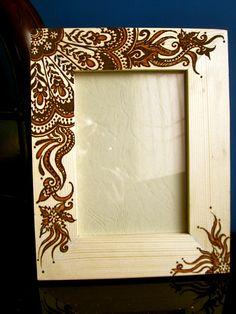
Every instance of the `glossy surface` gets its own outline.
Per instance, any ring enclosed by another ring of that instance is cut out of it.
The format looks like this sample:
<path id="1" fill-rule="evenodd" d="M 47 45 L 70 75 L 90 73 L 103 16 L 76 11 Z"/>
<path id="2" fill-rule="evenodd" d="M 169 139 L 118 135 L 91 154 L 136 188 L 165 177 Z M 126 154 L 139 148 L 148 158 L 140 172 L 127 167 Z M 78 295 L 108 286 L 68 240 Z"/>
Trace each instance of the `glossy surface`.
<path id="1" fill-rule="evenodd" d="M 46 282 L 42 283 L 30 280 L 29 272 L 24 280 L 19 281 L 15 278 L 13 290 L 11 287 L 10 298 L 15 301 L 7 305 L 9 312 L 16 313 L 46 313 L 89 314 L 120 314 L 139 313 L 145 314 L 204 313 L 232 313 L 232 306 L 234 306 L 235 290 L 235 264 L 236 266 L 235 251 L 232 257 L 232 270 L 231 275 L 186 277 L 184 278 L 174 277 L 167 279 L 154 279 L 156 278 L 142 280 L 138 279 L 134 280 L 111 280 L 56 282 Z M 235 247 L 235 235 L 234 233 L 232 246 Z"/>

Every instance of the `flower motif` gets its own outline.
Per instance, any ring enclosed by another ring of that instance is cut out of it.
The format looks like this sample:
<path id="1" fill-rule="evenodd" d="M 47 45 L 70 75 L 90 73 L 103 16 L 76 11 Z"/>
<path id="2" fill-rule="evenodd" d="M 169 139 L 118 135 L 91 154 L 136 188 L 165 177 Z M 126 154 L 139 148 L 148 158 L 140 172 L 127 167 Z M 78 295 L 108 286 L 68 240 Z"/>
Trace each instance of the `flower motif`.
<path id="1" fill-rule="evenodd" d="M 38 48 L 34 47 L 31 49 L 31 53 L 34 55 L 38 53 Z"/>
<path id="2" fill-rule="evenodd" d="M 55 39 L 57 36 L 57 32 L 53 31 L 52 31 L 49 36 L 50 36 L 51 39 Z"/>
<path id="3" fill-rule="evenodd" d="M 208 38 L 205 34 L 200 36 L 198 32 L 189 34 L 183 31 L 176 38 L 176 31 L 171 32 L 175 35 L 166 34 L 167 30 L 162 30 L 156 33 L 152 33 L 148 30 L 141 30 L 120 28 L 116 29 L 101 29 L 97 32 L 80 29 L 70 30 L 42 28 L 33 30 L 32 34 L 31 55 L 32 97 L 32 126 L 33 136 L 41 138 L 35 144 L 41 146 L 37 153 L 39 161 L 38 170 L 43 177 L 46 170 L 50 177 L 43 181 L 43 187 L 39 195 L 37 204 L 52 198 L 58 202 L 54 207 L 39 206 L 41 212 L 42 220 L 40 235 L 46 233 L 39 247 L 39 256 L 41 263 L 44 254 L 50 247 L 52 257 L 55 250 L 58 246 L 61 252 L 66 252 L 68 248 L 67 244 L 70 239 L 66 222 L 73 222 L 74 218 L 67 211 L 73 207 L 72 201 L 73 189 L 67 198 L 61 197 L 57 194 L 67 180 L 67 171 L 62 162 L 63 157 L 68 154 L 75 144 L 74 132 L 71 128 L 74 124 L 74 102 L 73 75 L 75 70 L 83 70 L 87 69 L 98 70 L 117 70 L 154 66 L 158 68 L 169 67 L 179 64 L 186 66 L 192 61 L 193 70 L 197 73 L 195 66 L 199 54 L 209 55 L 214 48 L 204 47 L 222 35 L 218 35 Z M 200 251 L 204 263 L 209 263 L 214 260 L 214 264 L 218 269 L 208 269 L 212 272 L 222 271 L 229 266 L 229 258 L 227 242 L 228 236 L 223 242 L 224 234 L 219 241 L 223 241 L 219 247 L 220 257 L 215 257 L 213 252 L 206 252 Z M 188 263 L 177 263 L 176 269 L 172 269 L 174 274 L 181 272 L 193 272 L 194 268 L 184 269 Z M 169 39 L 175 40 L 170 49 Z M 189 265 L 195 264 L 199 267 L 198 260 Z M 168 41 L 168 45 L 164 48 L 164 43 Z M 64 205 L 68 201 L 68 206 Z M 196 270 L 200 272 L 200 267 Z"/>
<path id="4" fill-rule="evenodd" d="M 41 216 L 43 217 L 41 225 L 41 229 L 40 236 L 54 228 L 59 229 L 65 229 L 66 227 L 65 221 L 66 222 L 74 222 L 75 220 L 72 216 L 72 215 L 65 211 L 70 209 L 66 207 L 64 203 L 60 203 L 53 207 L 41 206 L 40 205 Z"/>
<path id="5" fill-rule="evenodd" d="M 94 43 L 92 44 L 97 45 L 101 43 L 101 42 L 106 40 L 108 38 L 104 35 L 100 34 L 97 32 L 96 33 L 92 32 L 91 31 L 91 35 L 87 38 L 89 39 Z"/>
<path id="6" fill-rule="evenodd" d="M 44 50 L 48 51 L 49 50 L 51 49 L 52 45 L 52 43 L 50 42 L 46 42 L 44 46 Z"/>
<path id="7" fill-rule="evenodd" d="M 36 88 L 33 89 L 33 97 L 37 99 L 37 101 L 38 105 L 42 105 L 43 103 L 44 98 L 47 97 L 47 89 L 46 87 L 41 85 L 41 83 L 38 83 L 36 87 Z"/>
<path id="8" fill-rule="evenodd" d="M 62 222 L 59 215 L 58 214 L 55 210 L 54 208 L 46 207 L 45 207 L 41 209 L 41 215 L 43 216 L 42 223 L 42 230 L 41 234 L 45 233 L 47 231 L 51 228 L 57 223 L 61 224 Z"/>
<path id="9" fill-rule="evenodd" d="M 43 28 L 41 29 L 36 29 L 32 31 L 31 44 L 31 60 L 34 61 L 38 61 L 44 57 L 45 56 L 50 56 L 54 54 L 56 52 L 58 43 L 63 39 L 64 33 L 63 29 L 51 29 Z M 38 50 L 34 49 L 37 47 Z"/>
<path id="10" fill-rule="evenodd" d="M 84 54 L 80 54 L 78 58 L 78 63 L 83 67 L 87 66 L 90 67 L 90 68 L 95 66 L 95 62 L 91 59 L 91 55 L 87 53 L 82 53 Z"/>
<path id="11" fill-rule="evenodd" d="M 46 233 L 48 236 L 42 242 L 39 248 L 39 252 L 40 262 L 42 266 L 42 259 L 45 252 L 49 247 L 52 247 L 52 251 L 51 253 L 53 259 L 53 254 L 55 249 L 59 246 L 60 252 L 65 252 L 69 249 L 67 244 L 70 240 L 69 233 L 66 225 L 66 221 L 71 223 L 76 220 L 67 211 L 72 208 L 72 203 L 68 204 L 70 206 L 65 206 L 65 202 L 61 202 L 54 206 L 55 207 L 40 206 L 41 215 L 43 218 L 41 224 L 40 237 Z"/>
<path id="12" fill-rule="evenodd" d="M 61 97 L 64 97 L 66 94 L 65 85 L 61 79 L 59 77 L 58 79 L 54 79 L 53 83 L 51 87 L 54 93 L 56 94 L 58 92 Z"/>
<path id="13" fill-rule="evenodd" d="M 197 248 L 201 254 L 197 259 L 191 262 L 187 262 L 183 257 L 181 262 L 177 262 L 176 267 L 172 269 L 171 274 L 175 275 L 179 273 L 200 273 L 204 270 L 206 274 L 216 274 L 225 273 L 230 271 L 230 253 L 229 249 L 228 242 L 230 238 L 221 232 L 221 224 L 220 219 L 217 219 L 213 213 L 214 219 L 213 225 L 210 232 L 206 230 L 206 229 L 202 227 L 197 227 L 202 230 L 206 233 L 210 243 L 212 246 L 212 251 L 206 251 L 200 248 Z"/>

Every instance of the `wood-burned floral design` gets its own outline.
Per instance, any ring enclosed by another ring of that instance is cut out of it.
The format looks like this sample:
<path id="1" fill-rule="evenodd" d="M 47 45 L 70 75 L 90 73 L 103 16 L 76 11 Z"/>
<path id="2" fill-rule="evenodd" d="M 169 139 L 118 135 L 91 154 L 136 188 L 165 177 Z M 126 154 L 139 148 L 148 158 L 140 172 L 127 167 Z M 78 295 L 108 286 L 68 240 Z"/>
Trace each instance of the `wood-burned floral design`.
<path id="1" fill-rule="evenodd" d="M 57 48 L 57 43 L 61 41 L 64 33 L 63 30 L 57 29 L 53 29 L 41 28 L 39 29 L 33 29 L 31 33 L 31 60 L 37 61 L 41 59 L 42 59 L 43 54 L 45 56 L 49 56 L 53 55 L 56 52 Z"/>
<path id="2" fill-rule="evenodd" d="M 74 204 L 70 201 L 66 207 L 66 202 L 71 196 L 71 195 L 53 207 L 39 206 L 42 218 L 42 222 L 40 232 L 40 237 L 47 232 L 48 236 L 41 243 L 39 250 L 40 261 L 42 265 L 42 258 L 46 250 L 51 247 L 51 255 L 54 262 L 54 257 L 53 257 L 55 249 L 59 246 L 60 251 L 64 253 L 68 250 L 68 243 L 70 239 L 68 230 L 66 227 L 67 222 L 71 223 L 76 220 L 67 211 L 71 209 Z"/>
<path id="3" fill-rule="evenodd" d="M 52 259 L 55 250 L 58 246 L 61 252 L 66 252 L 68 248 L 67 244 L 70 239 L 66 223 L 71 223 L 76 220 L 68 212 L 73 206 L 73 200 L 72 198 L 74 190 L 71 182 L 71 191 L 67 196 L 62 196 L 58 194 L 66 183 L 67 177 L 66 170 L 62 161 L 64 156 L 71 150 L 74 145 L 74 134 L 69 127 L 57 125 L 53 130 L 40 139 L 36 141 L 35 148 L 39 147 L 36 154 L 36 157 L 39 161 L 39 172 L 43 179 L 46 173 L 48 174 L 43 182 L 43 187 L 38 198 L 37 203 L 41 203 L 47 201 L 50 197 L 56 202 L 56 206 L 39 206 L 42 218 L 43 217 L 41 225 L 40 236 L 41 237 L 45 234 L 49 234 L 42 242 L 39 249 L 39 259 L 42 264 L 42 258 L 46 250 L 51 247 L 51 251 Z M 52 155 L 55 165 L 52 165 Z"/>
<path id="4" fill-rule="evenodd" d="M 141 38 L 136 41 L 132 50 L 129 54 L 130 59 L 133 66 L 142 66 L 149 67 L 153 65 L 160 68 L 173 66 L 181 63 L 183 66 L 187 66 L 192 62 L 192 67 L 195 73 L 199 74 L 196 67 L 198 56 L 205 55 L 210 59 L 210 54 L 215 48 L 215 46 L 211 47 L 207 46 L 218 37 L 224 38 L 220 34 L 209 38 L 205 33 L 200 36 L 199 32 L 190 32 L 188 33 L 182 30 L 178 33 L 175 31 L 162 30 L 151 35 L 149 30 L 143 30 L 140 32 Z"/>
<path id="5" fill-rule="evenodd" d="M 174 66 L 178 64 L 184 67 L 190 66 L 197 75 L 196 65 L 199 56 L 204 55 L 208 57 L 215 47 L 212 43 L 218 38 L 224 38 L 220 35 L 215 35 L 210 38 L 206 33 L 165 30 L 126 28 L 68 29 L 51 29 L 43 28 L 33 30 L 31 40 L 31 99 L 32 135 L 35 140 L 34 148 L 36 159 L 38 163 L 38 171 L 42 180 L 42 186 L 36 200 L 42 217 L 42 226 L 40 234 L 42 241 L 39 252 L 41 262 L 45 252 L 50 249 L 52 255 L 57 247 L 64 253 L 67 248 L 67 244 L 70 238 L 67 223 L 73 223 L 74 219 L 68 212 L 73 206 L 73 182 L 71 182 L 71 192 L 67 195 L 62 196 L 64 189 L 68 192 L 69 179 L 68 172 L 63 163 L 64 157 L 70 153 L 75 145 L 74 126 L 74 72 L 88 70 L 122 70 L 144 68 L 160 69 Z M 45 204 L 49 199 L 54 205 Z M 55 215 L 54 219 L 50 220 Z"/>
<path id="6" fill-rule="evenodd" d="M 198 273 L 213 274 L 226 273 L 230 271 L 230 253 L 228 244 L 230 237 L 221 232 L 221 224 L 220 219 L 217 219 L 213 213 L 214 221 L 210 232 L 202 227 L 197 227 L 204 231 L 207 235 L 209 241 L 212 247 L 212 251 L 207 251 L 200 248 L 197 248 L 201 254 L 195 261 L 189 262 L 182 258 L 182 262 L 177 262 L 176 267 L 172 269 L 171 274 L 175 275 L 179 273 Z"/>

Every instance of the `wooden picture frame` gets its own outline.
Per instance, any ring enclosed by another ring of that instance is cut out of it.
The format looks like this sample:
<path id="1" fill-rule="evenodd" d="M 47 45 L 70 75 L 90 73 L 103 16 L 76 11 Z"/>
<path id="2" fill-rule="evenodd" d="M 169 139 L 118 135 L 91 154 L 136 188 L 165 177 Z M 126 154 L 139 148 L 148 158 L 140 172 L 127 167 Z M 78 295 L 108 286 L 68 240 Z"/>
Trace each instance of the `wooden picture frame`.
<path id="1" fill-rule="evenodd" d="M 33 30 L 31 40 L 31 82 L 32 148 L 34 195 L 35 231 L 38 280 L 56 280 L 147 277 L 224 273 L 230 272 L 230 184 L 229 107 L 227 32 L 225 30 L 120 28 L 105 28 L 51 29 L 44 28 Z M 187 188 L 186 197 L 187 211 L 186 232 L 115 234 L 80 234 L 78 225 L 79 215 L 79 188 L 77 184 L 76 147 L 79 137 L 75 136 L 78 122 L 75 116 L 75 72 L 85 73 L 91 72 L 102 73 L 138 73 L 182 73 L 185 81 L 186 139 Z"/>

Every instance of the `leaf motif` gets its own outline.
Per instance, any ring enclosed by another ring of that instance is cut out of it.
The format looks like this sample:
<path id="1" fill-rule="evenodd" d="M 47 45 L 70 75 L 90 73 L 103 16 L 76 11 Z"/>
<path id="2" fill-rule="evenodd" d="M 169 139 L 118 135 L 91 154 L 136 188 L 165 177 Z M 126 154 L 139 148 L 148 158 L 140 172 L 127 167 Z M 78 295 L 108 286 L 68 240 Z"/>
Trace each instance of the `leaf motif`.
<path id="1" fill-rule="evenodd" d="M 176 267 L 171 270 L 171 272 L 174 276 L 179 273 L 200 273 L 204 271 L 206 274 L 221 273 L 226 273 L 230 271 L 230 254 L 229 249 L 227 243 L 230 237 L 226 237 L 226 235 L 221 233 L 221 226 L 220 219 L 219 221 L 213 213 L 214 221 L 210 232 L 202 227 L 198 227 L 206 233 L 209 241 L 212 247 L 212 251 L 207 251 L 200 248 L 197 248 L 201 254 L 198 258 L 191 262 L 188 262 L 182 259 L 182 263 L 177 262 Z M 185 268 L 184 265 L 191 265 L 191 267 Z"/>
<path id="2" fill-rule="evenodd" d="M 223 36 L 217 35 L 210 38 L 205 34 L 197 32 L 191 32 L 168 30 L 151 31 L 147 29 L 123 28 L 103 28 L 94 30 L 78 29 L 65 31 L 61 29 L 51 29 L 44 29 L 34 30 L 34 49 L 31 56 L 32 117 L 32 135 L 40 139 L 36 143 L 39 174 L 46 177 L 42 183 L 42 188 L 38 196 L 38 203 L 47 201 L 49 197 L 55 206 L 42 209 L 42 225 L 40 235 L 48 234 L 41 243 L 39 250 L 39 254 L 41 262 L 46 251 L 51 249 L 52 258 L 55 249 L 59 247 L 60 251 L 64 252 L 68 250 L 69 234 L 66 223 L 72 223 L 76 220 L 67 212 L 72 208 L 73 184 L 71 193 L 65 196 L 60 195 L 63 188 L 67 181 L 67 171 L 63 164 L 63 159 L 71 150 L 75 143 L 73 130 L 74 122 L 74 91 L 73 87 L 74 81 L 74 71 L 79 70 L 117 70 L 153 67 L 159 69 L 166 67 L 171 67 L 178 64 L 185 66 L 191 65 L 195 73 L 199 74 L 196 69 L 197 60 L 199 55 L 205 55 L 210 59 L 210 54 L 215 48 L 209 47 L 210 43 Z M 218 231 L 219 235 L 214 235 L 218 242 L 223 243 L 220 247 L 224 252 L 222 256 L 228 257 L 228 248 L 225 236 Z M 205 259 L 209 258 L 207 253 L 202 253 Z M 181 262 L 177 268 L 184 270 Z M 201 268 L 196 268 L 197 272 Z"/>

